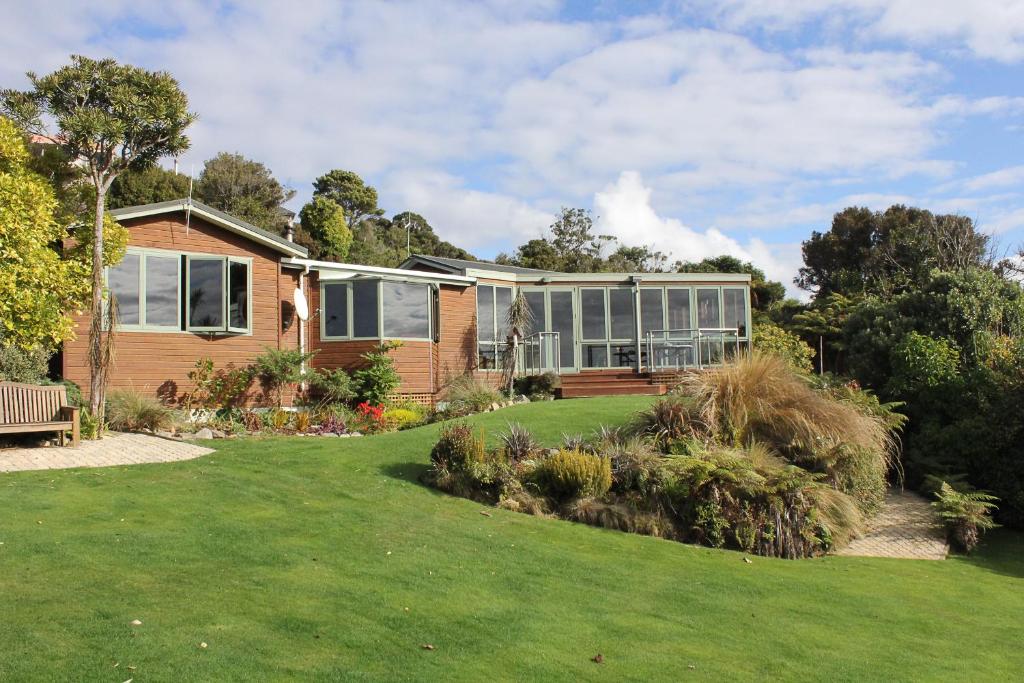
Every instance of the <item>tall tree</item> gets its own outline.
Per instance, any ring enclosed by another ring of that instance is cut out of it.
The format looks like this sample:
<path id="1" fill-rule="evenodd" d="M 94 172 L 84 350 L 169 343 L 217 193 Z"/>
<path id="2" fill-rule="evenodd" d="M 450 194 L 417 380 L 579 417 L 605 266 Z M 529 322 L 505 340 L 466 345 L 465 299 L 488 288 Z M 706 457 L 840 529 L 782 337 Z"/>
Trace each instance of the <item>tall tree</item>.
<path id="1" fill-rule="evenodd" d="M 28 132 L 46 137 L 62 148 L 69 157 L 85 164 L 89 179 L 95 189 L 92 244 L 92 291 L 90 339 L 91 410 L 102 418 L 106 386 L 106 368 L 102 346 L 104 222 L 108 190 L 117 176 L 129 169 L 146 167 L 165 155 L 176 155 L 188 148 L 189 142 L 184 132 L 196 117 L 188 109 L 187 97 L 172 76 L 165 72 L 153 72 L 129 65 L 122 65 L 111 59 L 96 60 L 74 55 L 71 64 L 41 78 L 30 71 L 27 75 L 34 89 L 24 92 L 5 90 L 1 94 L 4 110 Z M 57 133 L 51 134 L 43 121 L 48 118 L 56 123 Z"/>
<path id="2" fill-rule="evenodd" d="M 73 337 L 73 325 L 70 315 L 88 302 L 88 263 L 78 259 L 65 259 L 51 246 L 65 237 L 65 228 L 57 218 L 58 202 L 53 190 L 44 178 L 29 170 L 30 157 L 17 127 L 8 118 L 0 117 L 0 246 L 0 326 L 0 345 L 15 345 L 25 349 L 40 347 L 50 350 L 57 344 Z"/>
<path id="3" fill-rule="evenodd" d="M 780 282 L 768 280 L 764 272 L 749 262 L 745 262 L 731 255 L 722 255 L 706 258 L 698 262 L 677 262 L 675 268 L 677 272 L 708 273 L 734 273 L 751 275 L 751 306 L 755 311 L 766 312 L 774 305 L 784 300 L 785 296 L 785 286 Z"/>
<path id="4" fill-rule="evenodd" d="M 909 286 L 919 286 L 926 282 L 933 269 L 955 272 L 987 265 L 988 237 L 978 232 L 970 218 L 957 215 L 936 215 L 918 208 L 895 205 L 883 212 L 874 212 L 862 207 L 851 207 L 835 214 L 830 231 L 814 232 L 802 246 L 804 263 L 795 282 L 802 288 L 822 296 L 837 292 L 850 296 L 874 292 L 889 295 Z"/>
<path id="5" fill-rule="evenodd" d="M 652 250 L 646 246 L 631 246 L 621 245 L 607 257 L 605 269 L 612 272 L 637 272 L 648 273 L 663 272 L 667 263 L 667 257 L 664 253 Z"/>
<path id="6" fill-rule="evenodd" d="M 212 207 L 231 214 L 261 228 L 277 233 L 283 232 L 287 220 L 280 210 L 281 206 L 295 195 L 295 191 L 283 187 L 264 164 L 246 158 L 240 154 L 222 152 L 207 161 L 194 187 L 194 197 Z"/>
<path id="7" fill-rule="evenodd" d="M 499 262 L 531 268 L 564 272 L 596 272 L 607 269 L 601 255 L 605 246 L 616 241 L 614 237 L 594 234 L 593 219 L 589 210 L 578 208 L 562 207 L 556 219 L 549 227 L 548 235 L 540 239 L 534 239 L 519 247 L 513 255 L 499 255 Z"/>
<path id="8" fill-rule="evenodd" d="M 366 184 L 359 175 L 351 171 L 334 169 L 314 180 L 314 196 L 321 196 L 333 201 L 343 208 L 348 226 L 354 228 L 367 218 L 383 215 L 384 210 L 378 207 L 378 196 L 375 188 Z"/>
<path id="9" fill-rule="evenodd" d="M 404 211 L 393 216 L 386 224 L 379 222 L 378 232 L 382 233 L 383 241 L 392 246 L 400 257 L 399 262 L 407 257 L 409 253 L 470 260 L 475 260 L 472 254 L 440 238 L 426 219 L 419 214 L 409 211 Z"/>
<path id="10" fill-rule="evenodd" d="M 108 207 L 112 209 L 124 207 L 141 205 L 186 198 L 189 192 L 190 178 L 155 165 L 138 171 L 128 171 L 117 177 L 111 186 L 108 199 Z"/>
<path id="11" fill-rule="evenodd" d="M 303 236 L 296 240 L 308 247 L 312 258 L 343 261 L 347 258 L 354 236 L 346 223 L 343 211 L 337 204 L 323 197 L 315 197 L 300 210 L 300 229 Z"/>

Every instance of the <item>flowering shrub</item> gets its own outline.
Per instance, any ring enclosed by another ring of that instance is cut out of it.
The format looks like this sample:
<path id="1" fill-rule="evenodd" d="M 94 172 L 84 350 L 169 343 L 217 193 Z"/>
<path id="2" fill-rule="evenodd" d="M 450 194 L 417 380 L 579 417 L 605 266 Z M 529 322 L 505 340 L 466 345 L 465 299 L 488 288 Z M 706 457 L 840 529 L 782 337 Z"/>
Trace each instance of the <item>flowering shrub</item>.
<path id="1" fill-rule="evenodd" d="M 355 420 L 355 425 L 358 430 L 365 433 L 373 433 L 381 431 L 386 427 L 384 417 L 385 407 L 383 403 L 377 404 L 372 404 L 365 401 L 357 405 Z"/>

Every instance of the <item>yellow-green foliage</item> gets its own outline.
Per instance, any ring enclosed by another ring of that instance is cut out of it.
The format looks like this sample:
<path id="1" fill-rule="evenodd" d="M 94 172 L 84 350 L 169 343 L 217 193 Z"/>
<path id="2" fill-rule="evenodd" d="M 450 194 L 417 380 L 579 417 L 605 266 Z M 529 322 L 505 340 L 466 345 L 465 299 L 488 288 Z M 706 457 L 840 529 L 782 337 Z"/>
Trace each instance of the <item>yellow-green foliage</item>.
<path id="1" fill-rule="evenodd" d="M 424 422 L 424 417 L 423 412 L 412 407 L 395 407 L 393 408 L 387 408 L 384 414 L 384 419 L 388 429 L 400 430 L 416 426 Z"/>
<path id="2" fill-rule="evenodd" d="M 309 432 L 311 421 L 310 413 L 306 411 L 300 411 L 295 414 L 294 421 L 294 426 L 297 432 L 302 433 Z"/>
<path id="3" fill-rule="evenodd" d="M 541 462 L 533 474 L 542 488 L 555 497 L 563 498 L 600 497 L 608 492 L 612 484 L 611 465 L 609 458 L 572 449 L 562 449 Z"/>
<path id="4" fill-rule="evenodd" d="M 73 338 L 73 323 L 69 315 L 84 306 L 89 294 L 88 270 L 80 260 L 64 260 L 52 246 L 66 235 L 55 217 L 58 206 L 53 190 L 44 179 L 28 170 L 29 155 L 20 132 L 10 120 L 0 117 L 0 334 L 7 342 L 26 348 L 38 345 L 51 346 Z"/>
<path id="5" fill-rule="evenodd" d="M 754 329 L 753 342 L 754 348 L 761 353 L 774 355 L 780 357 L 795 369 L 804 372 L 810 372 L 813 368 L 813 350 L 796 335 L 770 322 L 765 321 L 757 324 Z"/>
<path id="6" fill-rule="evenodd" d="M 289 413 L 283 410 L 277 409 L 270 413 L 270 423 L 274 430 L 280 431 L 286 427 L 290 421 L 290 417 Z"/>

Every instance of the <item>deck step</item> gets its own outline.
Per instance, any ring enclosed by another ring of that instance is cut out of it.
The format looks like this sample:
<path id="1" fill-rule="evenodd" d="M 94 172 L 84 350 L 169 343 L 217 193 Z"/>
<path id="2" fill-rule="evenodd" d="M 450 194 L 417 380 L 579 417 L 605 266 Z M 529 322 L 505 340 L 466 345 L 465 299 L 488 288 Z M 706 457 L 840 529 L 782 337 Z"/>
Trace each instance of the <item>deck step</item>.
<path id="1" fill-rule="evenodd" d="M 629 382 L 622 381 L 601 383 L 593 382 L 575 385 L 564 385 L 556 390 L 556 397 L 561 399 L 615 395 L 662 395 L 667 392 L 667 387 L 660 385 L 654 385 L 644 381 L 638 382 L 634 380 Z"/>

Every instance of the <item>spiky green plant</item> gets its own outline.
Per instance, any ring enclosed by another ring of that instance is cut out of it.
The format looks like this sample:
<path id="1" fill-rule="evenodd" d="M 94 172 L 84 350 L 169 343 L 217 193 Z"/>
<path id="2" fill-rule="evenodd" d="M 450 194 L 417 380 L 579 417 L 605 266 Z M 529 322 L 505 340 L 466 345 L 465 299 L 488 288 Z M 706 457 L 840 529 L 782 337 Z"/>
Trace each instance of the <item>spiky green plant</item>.
<path id="1" fill-rule="evenodd" d="M 937 499 L 932 504 L 945 524 L 949 538 L 953 545 L 965 552 L 969 553 L 978 545 L 982 532 L 999 526 L 991 519 L 991 512 L 996 509 L 996 497 L 980 491 L 958 491 L 946 482 L 942 482 L 939 490 L 936 494 Z"/>

